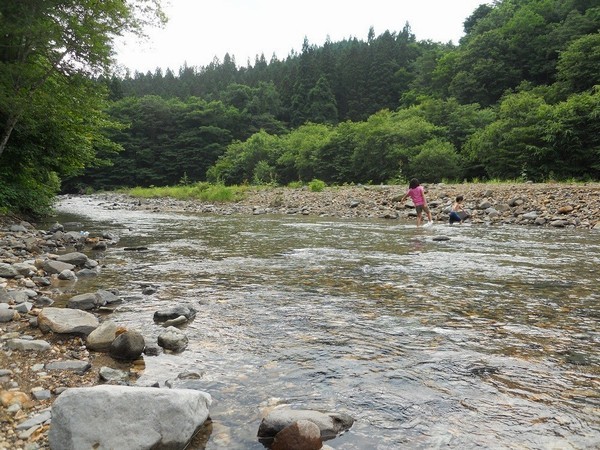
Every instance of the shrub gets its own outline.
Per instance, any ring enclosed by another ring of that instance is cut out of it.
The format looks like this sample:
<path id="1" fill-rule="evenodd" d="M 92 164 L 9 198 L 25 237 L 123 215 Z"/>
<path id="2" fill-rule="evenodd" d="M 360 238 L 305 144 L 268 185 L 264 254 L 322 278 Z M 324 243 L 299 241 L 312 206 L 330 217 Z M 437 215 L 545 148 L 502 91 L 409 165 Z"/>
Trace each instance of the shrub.
<path id="1" fill-rule="evenodd" d="M 313 179 L 308 185 L 310 191 L 315 192 L 320 192 L 324 190 L 326 186 L 326 184 L 323 180 Z"/>

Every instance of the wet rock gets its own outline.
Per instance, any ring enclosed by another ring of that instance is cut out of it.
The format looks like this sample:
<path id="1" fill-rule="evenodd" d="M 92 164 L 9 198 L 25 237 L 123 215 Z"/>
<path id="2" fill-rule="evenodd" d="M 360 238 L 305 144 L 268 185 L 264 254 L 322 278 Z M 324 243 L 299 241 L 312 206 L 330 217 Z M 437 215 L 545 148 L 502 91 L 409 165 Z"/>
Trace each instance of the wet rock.
<path id="1" fill-rule="evenodd" d="M 67 307 L 70 308 L 84 310 L 91 310 L 99 307 L 104 305 L 105 303 L 101 297 L 95 293 L 86 293 L 77 295 L 69 299 L 67 303 Z"/>
<path id="2" fill-rule="evenodd" d="M 87 335 L 99 326 L 99 320 L 93 315 L 87 312 L 81 310 L 66 308 L 61 308 L 49 307 L 43 309 L 38 316 L 38 326 L 43 332 L 52 331 L 56 333 L 77 334 Z"/>
<path id="3" fill-rule="evenodd" d="M 69 281 L 73 281 L 77 280 L 77 277 L 75 273 L 71 270 L 66 269 L 66 270 L 61 271 L 58 275 L 58 279 L 63 280 Z"/>
<path id="4" fill-rule="evenodd" d="M 100 272 L 99 268 L 91 269 L 83 268 L 85 269 L 82 269 L 76 274 L 80 277 L 88 277 L 97 276 Z"/>
<path id="5" fill-rule="evenodd" d="M 42 262 L 42 268 L 46 273 L 51 274 L 58 274 L 65 270 L 73 270 L 75 267 L 75 265 L 63 262 L 48 259 Z"/>
<path id="6" fill-rule="evenodd" d="M 122 301 L 122 300 L 118 295 L 113 292 L 106 290 L 97 290 L 96 295 L 100 297 L 101 301 L 101 303 L 105 305 L 108 304 L 118 303 Z"/>
<path id="7" fill-rule="evenodd" d="M 162 324 L 164 327 L 177 326 L 184 324 L 188 322 L 188 319 L 184 316 L 180 316 L 174 319 L 168 320 Z"/>
<path id="8" fill-rule="evenodd" d="M 55 224 L 50 227 L 48 231 L 52 234 L 58 232 L 58 231 L 63 232 L 64 232 L 64 226 L 61 224 L 57 222 Z"/>
<path id="9" fill-rule="evenodd" d="M 174 327 L 169 327 L 158 336 L 158 345 L 166 350 L 170 350 L 175 352 L 179 352 L 183 351 L 186 347 L 188 343 L 188 339 L 186 335 L 178 329 Z"/>
<path id="10" fill-rule="evenodd" d="M 319 427 L 322 440 L 332 439 L 340 433 L 348 430 L 354 422 L 353 418 L 347 414 L 331 412 L 327 413 L 309 410 L 295 410 L 284 408 L 273 410 L 264 418 L 259 426 L 258 435 L 259 439 L 267 439 L 274 438 L 280 431 L 296 422 L 300 420 L 307 420 L 312 422 Z"/>
<path id="11" fill-rule="evenodd" d="M 144 354 L 148 356 L 157 356 L 162 353 L 162 348 L 157 344 L 152 343 L 148 343 L 145 348 L 144 350 Z"/>
<path id="12" fill-rule="evenodd" d="M 77 267 L 82 267 L 87 263 L 88 259 L 87 255 L 79 252 L 73 252 L 64 254 L 57 257 L 57 261 L 65 263 L 70 264 Z"/>
<path id="13" fill-rule="evenodd" d="M 87 388 L 75 388 L 66 390 L 57 398 L 52 407 L 52 420 L 48 436 L 50 448 L 57 449 L 71 449 L 112 448 L 122 450 L 145 449 L 155 448 L 174 449 L 184 448 L 196 431 L 208 418 L 211 399 L 209 395 L 198 391 L 174 389 L 160 389 L 149 387 L 139 387 L 103 385 Z"/>
<path id="14" fill-rule="evenodd" d="M 153 317 L 155 322 L 164 322 L 168 320 L 176 319 L 181 316 L 183 316 L 188 320 L 192 320 L 195 316 L 197 311 L 193 308 L 189 306 L 185 305 L 177 305 L 172 307 L 163 309 L 155 312 Z"/>
<path id="15" fill-rule="evenodd" d="M 145 295 L 152 295 L 158 291 L 157 287 L 153 286 L 146 286 L 142 288 L 142 294 Z"/>
<path id="16" fill-rule="evenodd" d="M 322 447 L 322 441 L 319 427 L 311 421 L 305 420 L 299 420 L 281 430 L 276 436 L 271 446 L 271 450 L 287 450 L 291 449 L 298 450 L 320 450 Z"/>
<path id="17" fill-rule="evenodd" d="M 111 344 L 109 350 L 110 356 L 116 359 L 132 361 L 140 357 L 144 350 L 145 346 L 145 341 L 142 335 L 138 331 L 131 330 L 118 335 Z"/>

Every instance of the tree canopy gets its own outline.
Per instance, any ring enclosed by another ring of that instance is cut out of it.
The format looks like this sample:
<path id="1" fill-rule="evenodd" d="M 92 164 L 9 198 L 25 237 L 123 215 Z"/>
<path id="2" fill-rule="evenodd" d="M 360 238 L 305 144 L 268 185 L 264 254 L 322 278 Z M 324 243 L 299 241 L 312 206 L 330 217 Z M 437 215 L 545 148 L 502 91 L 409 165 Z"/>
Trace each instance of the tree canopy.
<path id="1" fill-rule="evenodd" d="M 0 157 L 2 176 L 0 183 L 0 194 L 8 206 L 27 209 L 28 197 L 35 198 L 37 190 L 45 200 L 54 193 L 50 181 L 73 173 L 95 162 L 96 149 L 117 148 L 103 136 L 103 130 L 110 126 L 110 119 L 104 114 L 106 93 L 103 86 L 93 81 L 93 77 L 110 72 L 114 38 L 126 32 L 142 33 L 145 25 L 159 24 L 165 19 L 157 0 L 137 0 L 128 2 L 120 0 L 95 1 L 49 0 L 5 0 L 0 5 L 0 118 Z M 17 173 L 18 177 L 10 177 L 10 173 Z"/>
<path id="2" fill-rule="evenodd" d="M 170 70 L 118 75 L 109 72 L 113 38 L 128 30 L 139 31 L 147 22 L 163 20 L 160 5 L 151 1 L 123 2 L 7 1 L 0 6 L 0 23 L 8 32 L 0 37 L 0 120 L 4 126 L 5 147 L 0 152 L 0 197 L 9 205 L 31 205 L 32 198 L 21 198 L 28 192 L 43 191 L 45 200 L 62 185 L 63 190 L 108 189 L 125 186 L 144 186 L 209 181 L 228 183 L 273 183 L 308 182 L 316 177 L 329 183 L 375 183 L 401 181 L 414 176 L 426 181 L 498 178 L 531 180 L 600 178 L 598 133 L 600 68 L 600 7 L 595 0 L 505 0 L 479 5 L 464 22 L 465 35 L 458 44 L 416 40 L 408 23 L 399 31 L 369 29 L 365 41 L 354 37 L 317 46 L 304 40 L 300 54 L 293 52 L 282 60 L 259 55 L 254 62 L 240 67 L 229 53 L 205 67 L 183 66 L 176 72 Z M 19 172 L 19 181 L 8 176 Z"/>

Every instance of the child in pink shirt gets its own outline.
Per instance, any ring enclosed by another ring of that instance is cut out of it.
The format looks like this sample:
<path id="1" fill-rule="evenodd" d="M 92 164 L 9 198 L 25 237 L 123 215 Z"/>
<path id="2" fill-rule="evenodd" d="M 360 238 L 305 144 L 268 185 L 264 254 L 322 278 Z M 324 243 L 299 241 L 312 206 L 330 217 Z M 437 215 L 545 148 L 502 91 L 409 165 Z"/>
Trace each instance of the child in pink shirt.
<path id="1" fill-rule="evenodd" d="M 414 204 L 417 214 L 417 226 L 420 226 L 422 221 L 421 217 L 424 210 L 429 220 L 429 224 L 433 224 L 431 212 L 428 207 L 423 188 L 419 183 L 418 179 L 414 178 L 410 180 L 409 189 L 406 193 L 401 200 L 402 203 L 406 198 L 410 196 Z"/>

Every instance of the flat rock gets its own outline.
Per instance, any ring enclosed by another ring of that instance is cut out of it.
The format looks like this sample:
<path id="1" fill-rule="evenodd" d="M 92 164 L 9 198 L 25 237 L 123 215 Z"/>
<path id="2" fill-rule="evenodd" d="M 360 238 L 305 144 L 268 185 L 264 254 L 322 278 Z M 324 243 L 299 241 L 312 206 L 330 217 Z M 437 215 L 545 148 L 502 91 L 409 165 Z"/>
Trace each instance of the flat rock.
<path id="1" fill-rule="evenodd" d="M 38 316 L 38 326 L 43 332 L 52 331 L 56 333 L 71 334 L 76 334 L 87 335 L 99 326 L 99 321 L 94 315 L 85 311 L 75 309 L 65 308 L 47 307 L 42 310 Z"/>
<path id="2" fill-rule="evenodd" d="M 94 387 L 66 389 L 55 401 L 52 407 L 52 420 L 48 436 L 51 449 L 69 450 L 90 449 L 94 448 L 127 450 L 154 449 L 183 449 L 191 439 L 196 431 L 208 418 L 211 401 L 210 395 L 199 391 L 178 389 L 163 389 L 148 387 L 103 385 Z"/>

